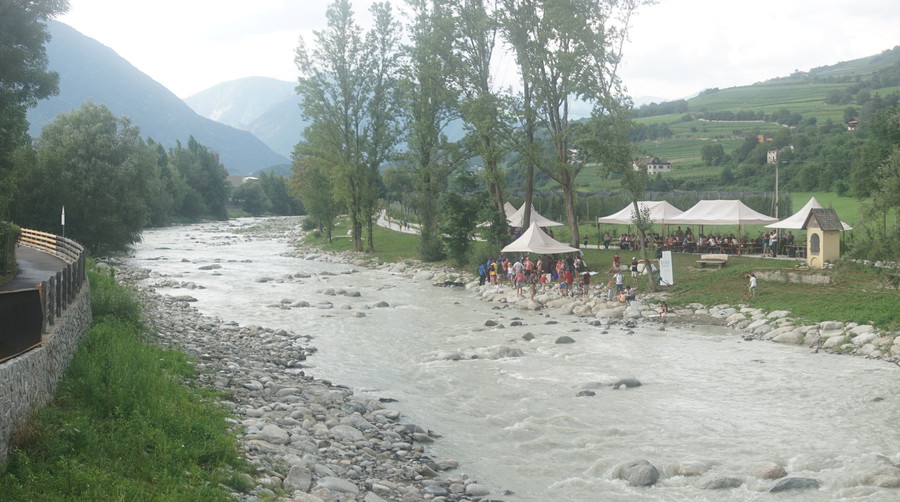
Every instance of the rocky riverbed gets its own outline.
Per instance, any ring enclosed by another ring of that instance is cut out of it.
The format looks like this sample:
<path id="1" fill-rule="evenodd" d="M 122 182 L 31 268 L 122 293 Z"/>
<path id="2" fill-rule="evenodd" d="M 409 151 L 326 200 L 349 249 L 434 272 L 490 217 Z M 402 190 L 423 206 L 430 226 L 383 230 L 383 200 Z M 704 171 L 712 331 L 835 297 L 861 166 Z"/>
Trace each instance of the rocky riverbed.
<path id="1" fill-rule="evenodd" d="M 190 290 L 198 286 L 138 269 L 115 265 L 117 277 L 138 287 L 156 343 L 181 349 L 196 359 L 202 382 L 231 396 L 223 403 L 236 417 L 232 425 L 255 472 L 249 480 L 255 487 L 250 494 L 234 494 L 242 500 L 276 499 L 307 502 L 328 501 L 433 501 L 500 500 L 504 494 L 492 492 L 461 471 L 456 460 L 432 458 L 427 447 L 440 434 L 404 420 L 402 412 L 385 405 L 389 399 L 360 398 L 350 389 L 305 374 L 305 361 L 317 352 L 310 336 L 269 327 L 241 326 L 231 321 L 203 316 L 194 308 Z M 451 269 L 437 269 L 416 264 L 382 264 L 351 254 L 332 254 L 298 248 L 291 256 L 377 269 L 441 286 L 464 287 L 486 303 L 485 324 L 516 323 L 517 311 L 535 311 L 560 320 L 576 317 L 587 318 L 599 329 L 635 327 L 639 323 L 665 330 L 667 326 L 711 324 L 732 327 L 744 340 L 764 340 L 808 346 L 811 351 L 823 350 L 895 361 L 900 360 L 900 340 L 896 333 L 880 332 L 872 327 L 836 322 L 802 325 L 791 319 L 788 312 L 767 312 L 744 305 L 691 306 L 670 310 L 664 323 L 654 302 L 665 299 L 665 293 L 643 297 L 628 304 L 607 301 L 599 287 L 588 299 L 560 297 L 555 290 L 520 299 L 511 287 L 483 286 Z M 634 485 L 651 484 L 660 473 L 645 461 L 625 462 L 611 474 Z M 870 484 L 886 487 L 900 486 L 900 468 L 887 462 Z M 185 295 L 163 297 L 154 292 L 153 287 L 184 288 Z M 287 301 L 271 308 L 330 308 L 326 306 Z M 688 464 L 662 469 L 701 474 L 705 466 Z M 734 486 L 735 479 L 712 479 L 709 488 Z M 275 277 L 259 279 L 286 283 L 303 278 Z M 770 477 L 778 465 L 770 465 L 759 478 Z M 813 482 L 797 482 L 797 488 L 809 488 Z M 333 291 L 350 297 L 353 291 Z M 365 309 L 352 314 L 365 317 Z"/>
<path id="2" fill-rule="evenodd" d="M 256 473 L 246 480 L 256 487 L 248 494 L 234 494 L 241 500 L 252 501 L 279 496 L 279 500 L 299 502 L 392 501 L 455 501 L 478 500 L 488 494 L 487 489 L 457 470 L 458 463 L 450 459 L 436 459 L 429 456 L 425 446 L 441 436 L 435 432 L 404 421 L 401 412 L 385 407 L 381 400 L 361 399 L 350 389 L 304 374 L 304 361 L 316 351 L 307 336 L 259 326 L 240 326 L 236 323 L 200 315 L 193 306 L 191 296 L 160 296 L 150 287 L 138 285 L 152 275 L 148 270 L 116 266 L 116 276 L 121 281 L 136 285 L 156 344 L 182 350 L 196 359 L 200 382 L 231 396 L 221 403 L 237 417 L 232 424 L 247 458 Z"/>

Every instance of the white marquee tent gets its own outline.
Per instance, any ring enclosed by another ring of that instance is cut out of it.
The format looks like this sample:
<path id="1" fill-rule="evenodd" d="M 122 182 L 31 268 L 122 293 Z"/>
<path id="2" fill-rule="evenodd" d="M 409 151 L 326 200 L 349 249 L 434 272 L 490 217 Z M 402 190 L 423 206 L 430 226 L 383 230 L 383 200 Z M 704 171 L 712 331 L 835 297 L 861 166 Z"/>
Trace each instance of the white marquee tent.
<path id="1" fill-rule="evenodd" d="M 768 228 L 785 229 L 802 229 L 807 219 L 811 209 L 822 207 L 815 197 L 812 197 L 803 208 L 791 216 L 785 219 L 765 226 Z M 841 221 L 844 230 L 852 230 L 851 226 Z"/>
<path id="2" fill-rule="evenodd" d="M 649 210 L 651 223 L 665 225 L 669 224 L 670 219 L 683 213 L 682 211 L 665 201 L 639 201 L 638 205 L 640 209 L 646 208 Z M 633 223 L 634 207 L 630 204 L 616 213 L 608 216 L 598 218 L 598 223 L 617 224 L 624 224 L 629 225 Z"/>
<path id="3" fill-rule="evenodd" d="M 549 219 L 539 214 L 531 205 L 530 222 L 534 223 L 536 222 L 540 227 L 563 226 L 564 224 Z M 525 211 L 525 203 L 513 214 L 507 217 L 507 220 L 510 226 L 519 228 L 523 226 Z"/>
<path id="4" fill-rule="evenodd" d="M 580 250 L 559 242 L 548 236 L 539 226 L 537 222 L 532 222 L 530 227 L 517 239 L 502 249 L 501 253 L 524 253 L 547 254 L 555 254 L 575 252 L 579 252 Z"/>
<path id="5" fill-rule="evenodd" d="M 746 206 L 739 200 L 703 200 L 681 214 L 670 219 L 667 224 L 722 225 L 765 225 L 776 222 L 776 218 L 764 215 Z"/>
<path id="6" fill-rule="evenodd" d="M 699 202 L 682 214 L 671 219 L 668 224 L 721 225 L 738 225 L 738 238 L 740 239 L 742 225 L 763 225 L 774 223 L 777 219 L 762 214 L 746 206 L 739 200 L 704 200 Z M 737 253 L 742 254 L 740 247 Z"/>

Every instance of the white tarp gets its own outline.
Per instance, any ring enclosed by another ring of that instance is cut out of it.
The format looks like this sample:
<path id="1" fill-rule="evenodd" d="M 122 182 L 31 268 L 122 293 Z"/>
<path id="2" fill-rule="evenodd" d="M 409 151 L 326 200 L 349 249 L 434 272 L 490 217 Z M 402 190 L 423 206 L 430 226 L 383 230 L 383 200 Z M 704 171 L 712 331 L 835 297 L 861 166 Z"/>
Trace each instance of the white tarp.
<path id="1" fill-rule="evenodd" d="M 640 209 L 647 208 L 650 214 L 651 223 L 665 225 L 669 224 L 669 220 L 674 217 L 682 214 L 682 211 L 665 201 L 639 201 L 638 205 Z M 608 216 L 598 218 L 598 223 L 617 224 L 624 224 L 629 225 L 633 224 L 634 209 L 633 204 L 630 204 L 616 213 Z"/>
<path id="2" fill-rule="evenodd" d="M 535 223 L 535 222 L 541 227 L 561 226 L 565 225 L 548 219 L 537 212 L 531 205 L 530 222 Z M 507 217 L 507 220 L 510 226 L 519 228 L 523 227 L 525 211 L 525 203 L 512 215 Z"/>
<path id="3" fill-rule="evenodd" d="M 802 229 L 807 219 L 811 209 L 824 207 L 817 201 L 816 197 L 812 197 L 803 208 L 791 216 L 785 219 L 765 226 L 768 228 L 785 229 Z M 853 228 L 842 221 L 841 223 L 845 231 Z"/>
<path id="4" fill-rule="evenodd" d="M 539 227 L 537 223 L 533 222 L 525 233 L 513 242 L 502 249 L 501 253 L 524 253 L 547 254 L 555 254 L 575 252 L 579 252 L 580 250 L 559 242 L 550 237 Z"/>
<path id="5" fill-rule="evenodd" d="M 776 218 L 770 217 L 757 212 L 743 204 L 740 200 L 702 200 L 683 213 L 670 219 L 666 224 L 711 225 L 765 225 L 776 222 Z"/>

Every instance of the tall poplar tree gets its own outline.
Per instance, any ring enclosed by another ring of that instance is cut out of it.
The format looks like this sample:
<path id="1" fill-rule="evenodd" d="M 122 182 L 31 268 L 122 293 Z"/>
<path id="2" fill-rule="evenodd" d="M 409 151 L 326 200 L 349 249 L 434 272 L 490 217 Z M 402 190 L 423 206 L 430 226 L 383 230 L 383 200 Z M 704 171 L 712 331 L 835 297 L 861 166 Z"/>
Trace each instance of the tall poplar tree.
<path id="1" fill-rule="evenodd" d="M 500 20 L 501 0 L 463 0 L 451 7 L 456 23 L 456 33 L 454 46 L 458 72 L 455 76 L 455 83 L 461 94 L 459 109 L 473 147 L 482 160 L 482 174 L 494 207 L 503 216 L 505 199 L 503 191 L 504 175 L 500 165 L 504 152 L 501 142 L 506 125 L 501 120 L 502 98 L 495 89 L 491 73 L 491 67 L 494 51 L 497 47 L 500 33 Z"/>
<path id="2" fill-rule="evenodd" d="M 452 12 L 445 2 L 437 0 L 407 0 L 414 18 L 411 29 L 411 41 L 406 50 L 406 62 L 404 70 L 404 103 L 408 120 L 406 140 L 408 145 L 407 157 L 414 180 L 417 194 L 416 200 L 421 226 L 419 254 L 424 261 L 435 261 L 445 257 L 440 236 L 439 200 L 448 178 L 461 163 L 461 157 L 443 133 L 446 126 L 457 117 L 457 94 L 452 85 L 452 77 L 456 71 L 452 54 L 453 29 Z"/>
<path id="3" fill-rule="evenodd" d="M 505 22 L 509 42 L 515 49 L 523 80 L 531 94 L 526 102 L 526 110 L 533 100 L 536 124 L 550 141 L 552 156 L 542 158 L 537 165 L 543 173 L 558 183 L 562 189 L 572 247 L 579 246 L 579 232 L 575 204 L 576 200 L 575 181 L 584 166 L 576 158 L 571 148 L 569 108 L 574 99 L 600 104 L 619 94 L 619 80 L 616 73 L 631 13 L 643 2 L 638 0 L 504 0 L 509 15 Z M 529 152 L 536 152 L 531 144 Z"/>
<path id="4" fill-rule="evenodd" d="M 327 9 L 327 29 L 315 32 L 315 46 L 309 49 L 301 38 L 295 59 L 300 75 L 297 91 L 301 98 L 302 115 L 311 122 L 295 152 L 295 162 L 305 156 L 314 157 L 316 165 L 327 167 L 336 195 L 345 205 L 349 214 L 354 248 L 359 251 L 374 250 L 373 230 L 377 206 L 379 169 L 388 158 L 398 140 L 399 132 L 396 119 L 399 115 L 395 98 L 399 33 L 389 3 L 374 3 L 370 9 L 375 23 L 366 36 L 356 21 L 349 0 L 335 0 Z"/>

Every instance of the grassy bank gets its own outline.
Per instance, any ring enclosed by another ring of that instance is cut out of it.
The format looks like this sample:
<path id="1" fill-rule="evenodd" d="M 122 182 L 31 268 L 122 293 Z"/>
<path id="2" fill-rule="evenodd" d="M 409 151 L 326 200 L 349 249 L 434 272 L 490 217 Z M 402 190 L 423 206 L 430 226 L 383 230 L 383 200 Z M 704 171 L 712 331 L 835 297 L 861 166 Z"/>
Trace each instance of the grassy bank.
<path id="1" fill-rule="evenodd" d="M 795 266 L 803 260 L 775 260 L 756 257 L 730 257 L 727 265 L 722 269 L 701 269 L 696 266 L 697 255 L 675 253 L 674 258 L 675 285 L 659 288 L 671 294 L 668 303 L 674 307 L 683 306 L 694 302 L 712 306 L 722 304 L 745 304 L 770 311 L 787 309 L 796 318 L 809 323 L 831 320 L 871 324 L 883 329 L 900 331 L 900 319 L 895 315 L 900 309 L 900 291 L 887 287 L 880 270 L 853 263 L 842 263 L 836 268 L 823 271 L 797 270 Z M 379 228 L 375 236 L 376 251 L 372 254 L 383 261 L 402 261 L 416 258 L 417 236 Z M 807 284 L 760 280 L 757 296 L 749 300 L 743 297 L 747 290 L 746 273 L 775 272 L 779 271 L 829 276 L 829 284 Z M 585 260 L 591 270 L 601 272 L 594 280 L 595 284 L 605 284 L 616 250 L 602 250 L 588 249 L 585 253 Z M 332 246 L 320 238 L 309 237 L 308 243 L 333 251 L 345 251 L 353 249 L 349 237 L 336 238 Z M 623 263 L 629 262 L 634 253 L 620 254 Z M 646 282 L 638 284 L 639 291 L 646 292 Z M 474 265 L 467 272 L 476 273 Z"/>
<path id="2" fill-rule="evenodd" d="M 4 501 L 61 500 L 128 500 L 233 501 L 225 486 L 235 490 L 247 489 L 240 474 L 243 464 L 234 435 L 226 429 L 226 412 L 213 404 L 209 390 L 192 387 L 193 367 L 183 353 L 145 344 L 140 303 L 110 276 L 91 271 L 90 276 L 94 322 L 58 388 L 54 402 L 39 411 L 15 434 L 13 449 L 6 465 L 0 469 L 0 492 Z"/>

